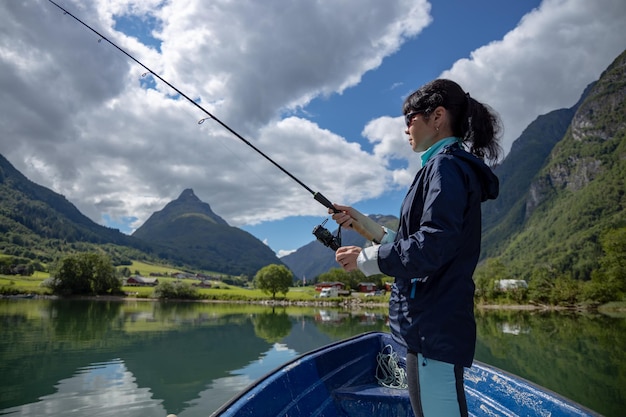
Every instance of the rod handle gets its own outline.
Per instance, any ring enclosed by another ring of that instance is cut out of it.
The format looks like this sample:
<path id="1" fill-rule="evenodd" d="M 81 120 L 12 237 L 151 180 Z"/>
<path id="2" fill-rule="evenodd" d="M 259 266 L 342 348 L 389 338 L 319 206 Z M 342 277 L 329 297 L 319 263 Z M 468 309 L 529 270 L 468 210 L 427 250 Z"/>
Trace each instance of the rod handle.
<path id="1" fill-rule="evenodd" d="M 367 239 L 371 241 L 375 240 L 374 236 L 368 231 L 357 221 L 353 219 L 351 227 L 361 235 Z M 315 200 L 319 202 L 326 207 L 330 209 L 335 213 L 340 212 L 335 207 L 325 196 L 318 192 L 315 192 L 313 195 Z"/>
<path id="2" fill-rule="evenodd" d="M 315 200 L 319 202 L 327 208 L 333 210 L 333 212 L 337 213 L 339 212 L 329 200 L 323 195 L 319 192 L 315 192 L 313 195 Z"/>

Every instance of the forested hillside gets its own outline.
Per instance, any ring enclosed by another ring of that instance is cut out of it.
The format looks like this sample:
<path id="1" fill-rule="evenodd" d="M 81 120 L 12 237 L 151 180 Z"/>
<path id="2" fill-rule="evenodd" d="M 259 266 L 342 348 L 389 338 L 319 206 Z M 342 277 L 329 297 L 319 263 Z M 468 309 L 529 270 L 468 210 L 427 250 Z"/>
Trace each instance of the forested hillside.
<path id="1" fill-rule="evenodd" d="M 531 286 L 527 293 L 509 293 L 507 297 L 552 303 L 575 303 L 587 300 L 604 301 L 620 298 L 626 289 L 626 199 L 625 195 L 626 167 L 626 54 L 621 54 L 599 79 L 586 88 L 580 99 L 572 108 L 556 110 L 538 117 L 515 142 L 508 156 L 495 170 L 501 181 L 501 194 L 497 200 L 486 203 L 483 208 L 483 245 L 480 264 L 476 276 L 479 297 L 490 299 L 496 298 L 494 283 L 500 279 L 523 279 Z M 300 277 L 312 278 L 323 270 L 336 267 L 333 253 L 316 242 L 312 242 L 282 260 Z M 353 232 L 346 232 L 344 243 L 350 245 L 364 245 L 363 240 Z"/>
<path id="2" fill-rule="evenodd" d="M 570 109 L 560 109 L 538 117 L 515 142 L 508 156 L 496 170 L 501 182 L 501 195 L 496 201 L 485 204 L 483 214 L 483 249 L 480 264 L 475 276 L 479 295 L 483 296 L 493 289 L 494 280 L 511 278 L 527 280 L 533 300 L 553 302 L 560 300 L 570 301 L 619 299 L 626 289 L 626 52 L 620 55 L 595 82 L 582 93 L 580 101 Z M 118 264 L 130 263 L 130 259 L 160 261 L 192 269 L 204 269 L 233 275 L 244 274 L 251 275 L 265 265 L 281 262 L 268 247 L 246 232 L 230 226 L 189 190 L 155 214 L 132 236 L 98 225 L 85 216 L 64 197 L 28 180 L 0 155 L 0 254 L 11 256 L 11 262 L 1 262 L 0 269 L 18 263 L 31 269 L 43 268 L 68 253 L 93 251 L 105 252 Z M 300 278 L 310 280 L 336 266 L 333 252 L 312 238 L 312 242 L 282 260 Z M 363 239 L 353 232 L 346 231 L 343 244 L 364 245 Z M 397 217 L 378 215 L 375 219 L 393 228 L 397 225 Z"/>
<path id="3" fill-rule="evenodd" d="M 192 190 L 185 190 L 178 199 L 168 205 L 168 209 L 154 214 L 147 223 L 136 232 L 138 236 L 128 236 L 117 230 L 99 225 L 85 216 L 63 196 L 30 181 L 0 155 L 0 254 L 7 255 L 0 263 L 0 274 L 29 274 L 36 270 L 46 271 L 59 259 L 70 254 L 82 252 L 105 252 L 116 265 L 130 265 L 131 260 L 145 260 L 153 262 L 162 262 L 178 267 L 236 275 L 245 274 L 251 276 L 259 269 L 266 265 L 280 262 L 271 249 L 245 231 L 230 226 L 222 219 L 211 211 L 209 206 L 197 199 Z"/>
<path id="4" fill-rule="evenodd" d="M 156 212 L 140 227 L 131 235 L 147 242 L 159 244 L 163 249 L 158 253 L 160 258 L 191 265 L 198 269 L 252 277 L 262 267 L 272 264 L 282 264 L 269 247 L 249 233 L 230 225 L 211 210 L 210 205 L 200 200 L 191 189 L 185 189 L 177 199 L 169 203 L 160 211 Z"/>
<path id="5" fill-rule="evenodd" d="M 556 143 L 562 140 L 567 131 L 576 111 L 589 92 L 589 86 L 576 105 L 568 109 L 555 110 L 545 115 L 541 115 L 526 128 L 518 139 L 514 142 L 510 152 L 503 162 L 493 170 L 500 180 L 500 193 L 497 199 L 483 203 L 483 237 L 482 258 L 488 257 L 497 252 L 498 248 L 515 233 L 520 231 L 524 223 L 524 202 L 529 192 L 531 182 L 545 164 Z"/>
<path id="6" fill-rule="evenodd" d="M 12 166 L 1 154 L 0 156 L 0 253 L 13 256 L 23 265 L 33 263 L 37 269 L 39 264 L 50 262 L 65 254 L 79 251 L 104 250 L 118 263 L 130 262 L 130 258 L 139 259 L 148 259 L 152 250 L 152 246 L 119 232 L 118 230 L 100 226 L 85 216 L 64 197 L 29 180 Z"/>
<path id="7" fill-rule="evenodd" d="M 625 291 L 626 251 L 626 52 L 617 58 L 590 89 L 576 111 L 563 139 L 556 144 L 541 168 L 531 179 L 529 186 L 512 205 L 499 222 L 494 222 L 484 235 L 485 250 L 490 259 L 483 266 L 482 275 L 526 279 L 532 288 L 538 286 L 548 290 L 557 284 L 575 287 L 577 282 L 593 280 L 595 288 L 607 284 L 606 292 Z M 508 158 L 518 158 L 518 154 L 511 154 Z"/>

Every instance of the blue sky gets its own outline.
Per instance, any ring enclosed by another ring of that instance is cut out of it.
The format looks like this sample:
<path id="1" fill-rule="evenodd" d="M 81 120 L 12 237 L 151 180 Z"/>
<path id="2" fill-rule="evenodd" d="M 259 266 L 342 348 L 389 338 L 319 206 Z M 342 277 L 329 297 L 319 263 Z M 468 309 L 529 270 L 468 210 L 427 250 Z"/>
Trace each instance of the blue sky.
<path id="1" fill-rule="evenodd" d="M 359 141 L 366 150 L 372 151 L 371 144 L 362 140 L 361 133 L 366 123 L 382 115 L 401 115 L 402 99 L 412 91 L 440 74 L 461 57 L 468 57 L 472 51 L 494 40 L 500 39 L 518 24 L 523 16 L 539 5 L 539 1 L 502 2 L 497 0 L 468 2 L 455 0 L 442 0 L 432 4 L 431 14 L 433 21 L 422 33 L 406 42 L 399 51 L 386 58 L 379 68 L 365 73 L 359 85 L 348 89 L 341 94 L 317 98 L 297 113 L 316 122 L 320 127 L 336 133 L 350 140 Z M 283 241 L 277 247 L 297 248 L 313 240 L 312 229 L 324 219 L 317 216 L 298 216 L 241 228 L 266 241 Z M 398 214 L 400 204 L 405 194 L 405 188 L 388 192 L 378 198 L 364 200 L 355 205 L 361 211 L 374 214 Z M 420 71 L 414 71 L 410 69 L 416 60 L 420 60 Z M 336 229 L 331 222 L 326 227 L 332 230 Z M 310 204 L 319 204 L 312 199 Z M 324 194 L 325 189 L 316 190 Z M 283 175 L 277 171 L 276 175 Z"/>
<path id="2" fill-rule="evenodd" d="M 291 2 L 276 0 L 237 2 L 130 0 L 82 2 L 67 0 L 60 3 L 209 110 L 311 188 L 338 203 L 351 204 L 366 213 L 396 214 L 406 189 L 419 167 L 417 155 L 410 153 L 400 114 L 403 97 L 424 83 L 440 76 L 456 79 L 473 97 L 494 107 L 504 120 L 504 150 L 537 115 L 574 104 L 588 83 L 593 82 L 626 46 L 626 3 L 621 0 L 468 1 L 366 0 Z M 0 153 L 33 181 L 62 194 L 96 222 L 130 233 L 188 187 L 231 225 L 245 229 L 281 254 L 312 241 L 311 229 L 325 219 L 325 210 L 309 193 L 214 122 L 197 123 L 204 115 L 139 67 L 45 1 L 0 2 L 0 130 Z"/>
<path id="3" fill-rule="evenodd" d="M 309 117 L 321 126 L 354 141 L 361 141 L 361 132 L 364 124 L 381 115 L 401 114 L 402 98 L 415 89 L 438 76 L 460 58 L 469 57 L 472 51 L 482 46 L 501 39 L 510 31 L 516 27 L 524 15 L 539 6 L 540 0 L 506 2 L 495 0 L 464 1 L 442 0 L 432 3 L 431 14 L 433 21 L 422 33 L 406 42 L 398 52 L 386 58 L 380 67 L 365 74 L 360 84 L 347 90 L 343 94 L 314 100 L 302 110 L 303 116 Z M 317 216 L 287 218 L 283 220 L 241 227 L 261 239 L 279 239 L 287 243 L 281 247 L 297 247 L 312 240 L 311 236 L 302 240 L 321 221 Z M 364 213 L 398 215 L 400 205 L 405 193 L 405 188 L 385 193 L 382 197 L 359 201 L 355 206 Z M 420 71 L 412 71 L 411 67 L 416 60 L 420 60 Z M 371 151 L 371 144 L 362 141 L 364 147 Z M 326 226 L 333 230 L 334 226 Z"/>

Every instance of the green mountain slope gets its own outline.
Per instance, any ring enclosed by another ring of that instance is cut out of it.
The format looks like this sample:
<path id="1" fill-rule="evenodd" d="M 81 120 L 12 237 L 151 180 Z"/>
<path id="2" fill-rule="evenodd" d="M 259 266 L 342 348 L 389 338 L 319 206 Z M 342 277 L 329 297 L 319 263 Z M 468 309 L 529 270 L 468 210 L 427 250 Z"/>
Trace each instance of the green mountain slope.
<path id="1" fill-rule="evenodd" d="M 191 188 L 183 191 L 179 198 L 169 203 L 160 211 L 154 213 L 132 236 L 145 241 L 156 243 L 167 249 L 158 252 L 161 258 L 178 260 L 201 269 L 237 275 L 242 274 L 252 276 L 262 267 L 271 264 L 282 264 L 269 247 L 250 234 L 238 228 L 229 226 L 224 220 L 213 212 L 208 204 L 198 199 Z"/>
<path id="2" fill-rule="evenodd" d="M 83 214 L 63 196 L 30 181 L 10 164 L 4 157 L 0 154 L 0 253 L 42 262 L 50 262 L 66 253 L 74 251 L 94 250 L 98 246 L 110 244 L 107 250 L 113 258 L 125 258 L 131 256 L 143 259 L 148 256 L 137 251 L 151 252 L 151 246 L 141 241 L 125 235 L 117 230 L 98 225 Z"/>
<path id="3" fill-rule="evenodd" d="M 164 210 L 156 213 L 131 237 L 116 230 L 99 225 L 85 216 L 63 196 L 29 180 L 0 155 L 0 254 L 13 256 L 17 264 L 36 264 L 35 269 L 46 269 L 41 265 L 53 262 L 70 253 L 79 252 L 106 252 L 116 264 L 130 264 L 131 259 L 161 262 L 190 269 L 214 271 L 230 275 L 254 275 L 258 269 L 269 264 L 281 262 L 268 247 L 248 233 L 230 226 L 210 209 L 209 205 L 198 200 L 191 190 L 185 190 L 178 199 L 168 204 Z"/>
<path id="4" fill-rule="evenodd" d="M 483 246 L 482 257 L 489 257 L 503 241 L 507 240 L 513 233 L 518 232 L 523 224 L 524 212 L 524 206 L 517 203 L 526 199 L 532 180 L 544 165 L 555 144 L 563 138 L 580 103 L 571 108 L 556 110 L 540 116 L 527 127 L 519 138 L 515 141 L 509 154 L 494 170 L 500 181 L 500 194 L 496 200 L 489 200 L 483 204 Z"/>
<path id="5" fill-rule="evenodd" d="M 533 178 L 525 193 L 485 236 L 485 246 L 490 256 L 498 256 L 514 275 L 527 279 L 536 271 L 540 269 L 555 275 L 565 275 L 579 279 L 589 279 L 592 271 L 598 269 L 602 252 L 600 237 L 608 231 L 626 227 L 626 185 L 626 51 L 616 59 L 589 90 L 585 99 L 579 106 L 563 139 L 555 145 L 546 162 Z M 518 229 L 515 233 L 509 233 L 514 226 Z"/>
<path id="6" fill-rule="evenodd" d="M 505 265 L 509 276 L 530 279 L 538 271 L 547 272 L 548 276 L 564 276 L 587 280 L 600 266 L 602 236 L 609 232 L 626 228 L 626 52 L 618 57 L 596 82 L 587 88 L 578 104 L 570 109 L 557 110 L 537 118 L 514 144 L 510 153 L 496 171 L 501 181 L 501 194 L 498 200 L 485 204 L 483 215 L 483 245 L 482 260 L 497 258 Z M 226 273 L 252 275 L 263 266 L 281 262 L 268 247 L 246 232 L 230 226 L 189 190 L 185 190 L 180 197 L 152 216 L 132 237 L 94 223 L 64 197 L 30 181 L 0 155 L 0 254 L 11 255 L 27 261 L 48 263 L 70 252 L 104 250 L 119 263 L 132 259 L 164 260 L 175 265 Z M 333 252 L 316 241 L 281 259 L 299 277 L 312 278 L 336 266 Z M 344 235 L 344 244 L 364 245 L 363 239 L 348 230 Z M 393 216 L 377 216 L 379 221 L 390 222 Z"/>
<path id="7" fill-rule="evenodd" d="M 483 243 L 481 259 L 497 258 L 504 263 L 508 271 L 506 277 L 530 279 L 536 270 L 548 271 L 548 276 L 566 276 L 586 280 L 600 267 L 599 260 L 602 256 L 601 237 L 609 231 L 626 227 L 625 197 L 626 163 L 625 134 L 626 121 L 625 54 L 621 54 L 597 82 L 587 87 L 573 108 L 556 110 L 538 117 L 515 142 L 507 158 L 495 170 L 501 182 L 501 193 L 497 200 L 486 203 L 483 207 Z M 333 253 L 315 241 L 282 259 L 298 276 L 311 278 L 336 266 Z M 344 244 L 363 245 L 363 240 L 353 233 L 345 232 Z"/>

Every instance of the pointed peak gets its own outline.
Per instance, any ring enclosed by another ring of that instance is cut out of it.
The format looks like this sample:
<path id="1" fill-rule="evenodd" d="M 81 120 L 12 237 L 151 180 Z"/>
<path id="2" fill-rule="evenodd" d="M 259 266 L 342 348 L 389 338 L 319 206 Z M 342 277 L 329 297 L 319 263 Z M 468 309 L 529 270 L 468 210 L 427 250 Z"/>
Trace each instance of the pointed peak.
<path id="1" fill-rule="evenodd" d="M 177 200 L 194 201 L 200 201 L 199 199 L 194 193 L 193 189 L 189 188 L 190 189 L 185 189 L 180 195 Z"/>
<path id="2" fill-rule="evenodd" d="M 182 214 L 200 213 L 207 216 L 216 223 L 224 225 L 228 225 L 226 221 L 213 212 L 209 204 L 202 201 L 197 197 L 192 189 L 188 188 L 183 191 L 177 199 L 170 202 L 161 211 L 157 212 L 164 216 L 172 216 L 176 217 Z"/>

